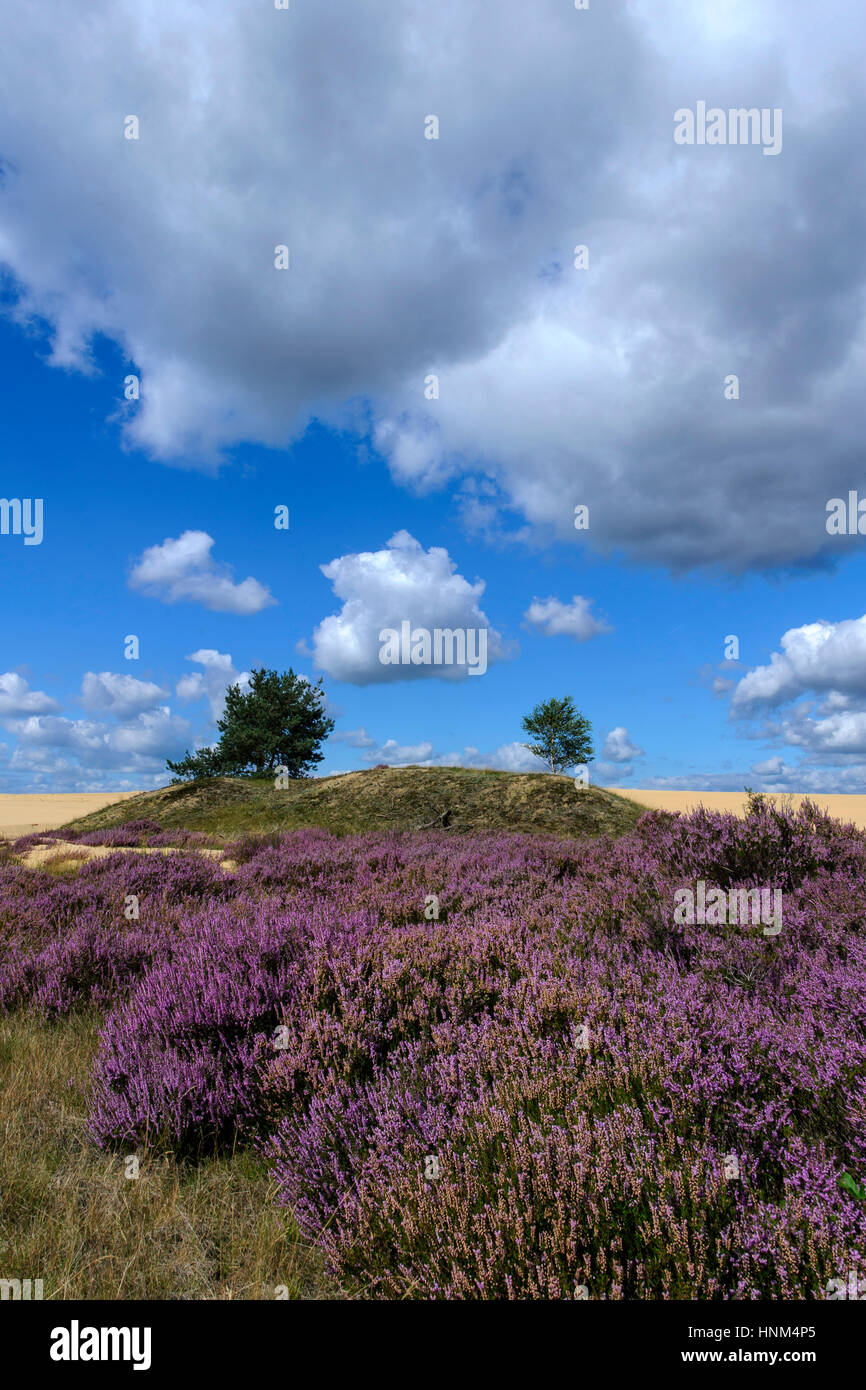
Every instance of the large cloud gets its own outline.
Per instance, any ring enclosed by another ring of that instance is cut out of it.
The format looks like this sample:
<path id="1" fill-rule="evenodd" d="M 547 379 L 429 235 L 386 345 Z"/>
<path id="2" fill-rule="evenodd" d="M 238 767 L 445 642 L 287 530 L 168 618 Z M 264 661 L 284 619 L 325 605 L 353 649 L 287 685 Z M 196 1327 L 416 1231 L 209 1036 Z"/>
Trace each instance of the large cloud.
<path id="1" fill-rule="evenodd" d="M 60 709 L 58 702 L 44 692 L 30 690 L 28 682 L 16 672 L 7 672 L 0 675 L 0 718 L 9 718 L 22 715 L 50 713 Z"/>
<path id="2" fill-rule="evenodd" d="M 277 11 L 272 4 L 98 0 L 79 6 L 20 5 L 0 53 L 5 113 L 0 255 L 14 273 L 20 320 L 50 325 L 54 363 L 86 368 L 93 334 L 113 338 L 142 377 L 141 402 L 123 407 L 126 438 L 166 460 L 192 464 L 243 438 L 281 446 L 313 417 L 353 422 L 345 403 L 357 401 L 396 477 L 420 488 L 485 474 L 465 490 L 467 518 L 496 530 L 504 504 L 515 506 L 538 532 L 671 565 L 765 566 L 838 554 L 859 541 L 826 536 L 825 500 L 858 485 L 866 422 L 864 306 L 866 211 L 859 146 L 865 106 L 858 53 L 865 23 L 846 1 L 769 0 L 759 7 L 664 0 L 576 11 L 566 0 L 505 0 L 494 6 L 334 0 Z M 676 146 L 673 112 L 696 102 L 783 108 L 784 152 L 766 159 L 759 148 Z M 572 530 L 573 507 L 590 505 L 589 531 Z M 590 247 L 589 270 L 571 268 L 575 243 Z M 274 246 L 290 246 L 291 269 L 274 270 Z M 740 375 L 740 400 L 723 399 L 723 379 Z M 122 138 L 126 115 L 140 117 L 140 140 Z M 424 400 L 426 373 L 440 375 L 439 399 Z M 440 117 L 440 139 L 423 139 L 426 115 Z M 71 92 L 69 71 L 88 74 Z"/>
<path id="3" fill-rule="evenodd" d="M 325 618 L 313 632 L 313 650 L 316 666 L 334 678 L 360 685 L 422 678 L 469 678 L 466 665 L 383 664 L 379 659 L 383 646 L 379 633 L 388 628 L 402 635 L 402 623 L 409 622 L 412 630 L 461 629 L 474 631 L 471 648 L 467 637 L 467 653 L 480 670 L 481 632 L 485 632 L 487 665 L 508 655 L 509 650 L 478 605 L 486 585 L 480 579 L 471 585 L 457 570 L 446 549 L 434 546 L 427 550 L 405 530 L 395 533 L 382 551 L 345 554 L 320 567 L 323 573 L 332 583 L 336 596 L 344 601 L 340 613 Z"/>
<path id="4" fill-rule="evenodd" d="M 182 751 L 191 730 L 188 722 L 173 714 L 167 706 L 140 713 L 135 718 L 110 726 L 99 721 L 37 715 L 9 724 L 17 739 L 17 746 L 11 759 L 12 767 L 32 766 L 31 756 L 35 750 L 66 750 L 75 757 L 81 767 L 104 770 L 110 769 L 134 772 L 140 770 L 157 771 L 167 756 L 176 755 Z"/>
<path id="5" fill-rule="evenodd" d="M 845 760 L 866 754 L 866 615 L 833 623 L 824 619 L 787 630 L 780 640 L 781 651 L 771 652 L 769 663 L 752 669 L 736 684 L 731 700 L 731 717 L 740 721 L 749 736 L 802 749 L 810 760 L 838 756 Z"/>
<path id="6" fill-rule="evenodd" d="M 130 572 L 129 586 L 166 603 L 185 601 L 200 603 L 209 610 L 244 615 L 254 614 L 277 602 L 267 588 L 250 576 L 240 583 L 233 582 L 230 567 L 216 564 L 210 553 L 214 543 L 213 537 L 202 531 L 186 531 L 177 539 L 170 538 L 145 550 Z"/>
<path id="7" fill-rule="evenodd" d="M 786 631 L 781 638 L 782 651 L 771 653 L 769 664 L 757 667 L 744 676 L 737 685 L 732 698 L 732 709 L 736 713 L 761 707 L 777 706 L 809 691 L 843 693 L 866 697 L 866 615 L 856 619 L 843 620 L 836 623 L 820 620 Z"/>

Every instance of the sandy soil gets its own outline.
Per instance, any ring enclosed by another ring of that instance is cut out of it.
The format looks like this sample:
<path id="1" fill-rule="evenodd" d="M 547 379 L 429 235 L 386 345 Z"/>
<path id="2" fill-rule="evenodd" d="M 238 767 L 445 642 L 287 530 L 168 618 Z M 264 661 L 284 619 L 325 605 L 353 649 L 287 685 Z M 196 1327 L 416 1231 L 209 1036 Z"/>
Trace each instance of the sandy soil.
<path id="1" fill-rule="evenodd" d="M 722 792 L 696 792 L 623 788 L 620 794 L 651 809 L 661 809 L 676 812 L 684 812 L 702 804 L 710 811 L 730 811 L 743 815 L 747 800 L 746 794 Z M 866 829 L 866 795 L 836 794 L 809 794 L 808 798 L 802 794 L 791 794 L 791 800 L 795 806 L 805 799 L 810 799 L 833 817 Z"/>
<path id="2" fill-rule="evenodd" d="M 73 819 L 86 815 L 112 803 L 140 794 L 136 792 L 121 793 L 111 792 L 107 793 L 35 794 L 0 794 L 0 837 L 13 838 L 37 830 L 56 829 Z"/>
<path id="3" fill-rule="evenodd" d="M 47 863 L 53 863 L 80 861 L 104 857 L 118 852 L 142 855 L 169 855 L 181 852 L 177 847 L 120 847 L 81 845 L 71 841 L 54 839 L 48 844 L 35 846 L 20 855 L 20 862 L 30 867 L 41 867 Z M 196 847 L 192 852 L 208 857 L 219 859 L 223 850 L 212 847 Z M 227 859 L 224 863 L 233 863 Z"/>

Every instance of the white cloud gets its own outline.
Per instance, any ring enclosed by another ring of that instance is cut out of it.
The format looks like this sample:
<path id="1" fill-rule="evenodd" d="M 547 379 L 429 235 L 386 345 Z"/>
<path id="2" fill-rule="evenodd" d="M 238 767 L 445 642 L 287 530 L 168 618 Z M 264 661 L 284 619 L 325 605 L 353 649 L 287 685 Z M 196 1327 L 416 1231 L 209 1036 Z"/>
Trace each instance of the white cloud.
<path id="1" fill-rule="evenodd" d="M 433 749 L 433 744 L 429 742 L 424 742 L 414 745 L 401 745 L 392 739 L 388 739 L 377 751 L 364 753 L 365 761 L 372 763 L 382 762 L 391 765 L 421 764 L 428 765 Z"/>
<path id="2" fill-rule="evenodd" d="M 190 727 L 187 721 L 172 714 L 167 706 L 140 713 L 134 719 L 112 726 L 96 721 L 37 715 L 9 724 L 18 739 L 11 761 L 14 767 L 33 766 L 35 752 L 46 750 L 66 749 L 76 757 L 81 767 L 130 771 L 157 770 L 168 756 L 175 756 L 182 751 L 189 737 Z"/>
<path id="3" fill-rule="evenodd" d="M 82 706 L 90 712 L 112 714 L 122 719 L 151 708 L 166 697 L 168 692 L 152 682 L 141 681 L 129 675 L 114 674 L 106 671 L 100 673 L 86 672 L 82 681 Z"/>
<path id="4" fill-rule="evenodd" d="M 366 749 L 375 747 L 375 740 L 369 735 L 363 726 L 353 730 L 337 730 L 331 736 L 331 741 L 338 743 L 344 743 L 351 748 Z"/>
<path id="5" fill-rule="evenodd" d="M 840 712 L 823 717 L 816 717 L 821 711 L 812 712 L 814 708 L 810 703 L 795 707 L 789 716 L 764 727 L 762 736 L 776 739 L 788 745 L 808 749 L 814 754 L 866 754 L 866 710 Z"/>
<path id="6" fill-rule="evenodd" d="M 244 615 L 254 614 L 277 602 L 267 588 L 251 577 L 237 584 L 232 580 L 230 566 L 216 564 L 210 553 L 214 543 L 213 538 L 203 531 L 186 531 L 178 539 L 167 538 L 164 542 L 145 549 L 130 574 L 129 586 L 166 603 L 185 601 L 200 603 L 209 610 Z"/>
<path id="7" fill-rule="evenodd" d="M 630 763 L 620 763 L 612 761 L 600 761 L 594 766 L 592 774 L 592 781 L 603 786 L 617 785 L 633 776 L 634 769 Z"/>
<path id="8" fill-rule="evenodd" d="M 245 692 L 249 686 L 250 672 L 240 672 L 235 668 L 230 654 L 224 654 L 214 649 L 201 649 L 189 655 L 185 659 L 203 666 L 203 672 L 195 672 L 182 676 L 175 687 L 178 698 L 185 700 L 208 699 L 212 719 L 215 723 L 222 715 L 225 702 L 225 692 L 229 686 L 239 684 Z"/>
<path id="9" fill-rule="evenodd" d="M 53 364 L 89 370 L 93 336 L 110 338 L 142 378 L 141 401 L 118 407 L 127 441 L 165 460 L 198 464 L 242 439 L 282 447 L 315 418 L 351 420 L 346 401 L 368 400 L 375 435 L 397 478 L 417 487 L 480 474 L 497 488 L 481 505 L 491 523 L 510 504 L 539 532 L 669 565 L 759 566 L 846 552 L 850 543 L 823 532 L 825 499 L 857 485 L 866 418 L 861 191 L 846 164 L 861 125 L 858 57 L 864 22 L 847 0 L 792 6 L 597 5 L 589 16 L 558 0 L 505 0 L 493 7 L 412 0 L 395 8 L 351 0 L 293 6 L 290 15 L 243 0 L 183 0 L 164 6 L 117 3 L 65 7 L 59 44 L 56 5 L 19 5 L 0 54 L 6 120 L 0 257 L 14 276 L 20 322 L 50 325 Z M 785 153 L 773 160 L 754 148 L 681 149 L 672 140 L 673 112 L 709 86 L 723 102 L 785 107 Z M 724 401 L 724 376 L 747 370 L 740 401 Z M 591 505 L 591 529 L 578 537 L 571 525 L 575 503 Z M 440 399 L 424 404 L 423 376 L 441 375 Z M 130 106 L 142 121 L 139 141 L 122 138 Z M 274 245 L 290 245 L 291 270 L 274 270 Z M 572 268 L 574 243 L 590 247 L 589 270 Z M 440 115 L 440 140 L 423 139 L 424 116 Z M 825 254 L 828 200 L 837 230 L 832 258 Z M 88 74 L 71 92 L 69 71 Z"/>
<path id="10" fill-rule="evenodd" d="M 644 756 L 644 750 L 632 742 L 625 727 L 617 726 L 608 734 L 603 746 L 602 757 L 610 763 L 626 763 L 637 757 Z"/>
<path id="11" fill-rule="evenodd" d="M 822 620 L 785 631 L 780 642 L 781 651 L 771 652 L 769 663 L 752 669 L 737 683 L 731 702 L 731 718 L 741 721 L 747 736 L 802 749 L 812 759 L 866 755 L 866 616 L 834 622 Z M 776 712 L 784 705 L 790 706 L 784 714 Z"/>
<path id="12" fill-rule="evenodd" d="M 59 710 L 60 704 L 42 691 L 31 691 L 28 682 L 16 672 L 7 672 L 0 675 L 0 718 L 8 718 L 28 714 L 41 714 Z"/>
<path id="13" fill-rule="evenodd" d="M 486 630 L 488 665 L 511 654 L 478 605 L 486 585 L 480 579 L 471 585 L 457 570 L 446 549 L 432 546 L 428 551 L 404 529 L 391 537 L 384 550 L 343 555 L 320 567 L 344 605 L 339 613 L 325 618 L 314 631 L 312 641 L 315 664 L 332 677 L 360 685 L 410 679 L 468 677 L 466 665 L 384 665 L 380 660 L 380 631 L 390 628 L 399 632 L 404 621 L 410 622 L 413 628 Z"/>
<path id="14" fill-rule="evenodd" d="M 743 794 L 746 785 L 759 792 L 776 793 L 827 794 L 838 793 L 863 795 L 866 791 L 866 771 L 862 764 L 844 767 L 818 767 L 800 763 L 795 766 L 783 763 L 780 772 L 758 773 L 754 764 L 749 771 L 727 772 L 720 774 L 695 773 L 673 776 L 642 776 L 640 785 L 644 789 L 672 790 L 689 792 L 714 791 Z"/>
<path id="15" fill-rule="evenodd" d="M 391 738 L 380 746 L 374 746 L 363 753 L 363 760 L 369 764 L 385 763 L 392 766 L 415 765 L 433 767 L 445 767 L 449 766 L 522 772 L 539 772 L 545 770 L 543 762 L 528 751 L 523 744 L 514 742 L 500 746 L 492 752 L 482 752 L 472 746 L 465 746 L 460 750 L 436 753 L 432 742 L 424 741 L 414 745 L 401 745 Z"/>
<path id="16" fill-rule="evenodd" d="M 762 777 L 778 777 L 785 773 L 786 767 L 783 759 L 779 756 L 775 756 L 768 759 L 754 763 L 750 769 L 752 773 Z"/>
<path id="17" fill-rule="evenodd" d="M 575 594 L 569 605 L 553 597 L 543 600 L 535 598 L 523 616 L 528 623 L 548 636 L 567 635 L 581 643 L 598 634 L 612 632 L 611 628 L 590 612 L 592 600 Z"/>
<path id="18" fill-rule="evenodd" d="M 537 772 L 546 770 L 541 759 L 534 755 L 522 744 L 515 741 L 498 747 L 492 754 L 485 756 L 480 754 L 481 765 L 488 766 L 498 770 L 518 772 Z M 478 765 L 472 763 L 466 765 Z"/>
<path id="19" fill-rule="evenodd" d="M 781 638 L 782 651 L 771 653 L 769 664 L 755 668 L 740 680 L 733 694 L 732 710 L 735 714 L 762 706 L 776 706 L 800 696 L 806 691 L 848 693 L 866 697 L 866 615 L 856 619 L 849 619 L 834 623 L 823 620 L 787 630 Z"/>

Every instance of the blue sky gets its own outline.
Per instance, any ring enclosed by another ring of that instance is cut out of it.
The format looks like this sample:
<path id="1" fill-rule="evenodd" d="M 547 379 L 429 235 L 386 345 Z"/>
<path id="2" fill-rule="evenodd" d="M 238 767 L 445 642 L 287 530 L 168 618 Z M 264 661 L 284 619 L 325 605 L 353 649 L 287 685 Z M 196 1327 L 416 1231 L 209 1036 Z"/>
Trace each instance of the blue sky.
<path id="1" fill-rule="evenodd" d="M 287 15 L 227 3 L 218 25 L 194 2 L 176 20 L 198 43 L 172 47 L 166 18 L 130 6 L 84 6 L 64 37 L 90 78 L 64 102 L 51 14 L 19 14 L 3 64 L 12 95 L 0 138 L 4 461 L 0 497 L 44 500 L 42 544 L 0 534 L 0 791 L 103 790 L 162 785 L 165 759 L 213 741 L 224 686 L 260 664 L 322 678 L 337 725 L 320 772 L 413 761 L 531 770 L 520 719 L 542 698 L 570 693 L 595 727 L 594 780 L 608 786 L 866 791 L 866 629 L 862 538 L 827 535 L 827 500 L 866 485 L 862 461 L 865 254 L 858 135 L 863 86 L 833 25 L 798 4 L 765 9 L 669 6 L 663 42 L 648 11 L 576 13 L 544 0 L 530 21 L 511 3 L 490 13 L 406 4 L 389 25 L 376 5 L 332 3 L 325 17 L 300 0 Z M 488 670 L 383 667 L 377 633 L 401 623 L 488 630 Z M 701 100 L 784 112 L 783 148 L 677 146 L 673 112 Z M 576 242 L 590 246 L 589 269 L 572 266 Z M 123 400 L 127 374 L 140 377 L 140 400 Z M 98 14 L 102 43 L 94 56 L 87 26 Z M 579 503 L 590 506 L 589 530 L 572 525 Z M 440 138 L 425 139 L 425 116 L 436 111 Z M 139 139 L 124 138 L 129 112 L 140 115 Z M 274 528 L 277 505 L 290 508 L 289 530 Z M 740 399 L 725 398 L 728 374 L 739 375 Z M 275 268 L 275 247 L 287 244 L 290 268 Z M 123 656 L 129 634 L 139 638 L 139 659 Z M 729 635 L 739 639 L 739 660 L 724 659 Z"/>

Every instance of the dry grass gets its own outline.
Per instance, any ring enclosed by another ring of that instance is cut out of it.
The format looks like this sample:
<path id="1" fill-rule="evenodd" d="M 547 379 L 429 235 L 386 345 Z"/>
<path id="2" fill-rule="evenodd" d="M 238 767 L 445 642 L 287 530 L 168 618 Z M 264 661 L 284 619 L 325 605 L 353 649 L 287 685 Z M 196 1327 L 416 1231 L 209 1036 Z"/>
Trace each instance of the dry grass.
<path id="1" fill-rule="evenodd" d="M 264 1164 L 248 1152 L 220 1158 L 204 1157 L 194 1166 L 182 1166 L 170 1155 L 140 1157 L 139 1178 L 125 1177 L 125 1155 L 99 1153 L 85 1132 L 86 1084 L 99 1021 L 93 1016 L 72 1018 L 57 1026 L 18 1016 L 0 1020 L 0 1278 L 43 1279 L 45 1299 L 221 1299 L 334 1298 L 340 1295 L 325 1279 L 318 1256 L 301 1242 L 288 1214 L 276 1208 Z"/>
<path id="2" fill-rule="evenodd" d="M 51 873 L 64 875 L 76 873 L 82 863 L 120 853 L 132 855 L 171 855 L 179 853 L 186 855 L 200 855 L 222 861 L 223 849 L 197 846 L 183 849 L 172 847 L 121 847 L 80 845 L 60 840 L 53 840 L 45 844 L 36 845 L 17 854 L 13 852 L 11 845 L 4 847 L 6 851 L 0 862 L 17 863 L 29 868 L 38 868 Z"/>
<path id="3" fill-rule="evenodd" d="M 34 861 L 45 871 L 59 877 L 75 876 L 83 862 L 87 862 L 92 856 L 88 852 L 86 847 L 69 846 L 64 844 L 60 848 L 43 854 L 41 858 Z M 29 863 L 30 859 L 26 855 L 17 857 L 18 862 Z M 33 856 L 33 850 L 29 854 Z"/>
<path id="4" fill-rule="evenodd" d="M 389 830 L 408 831 L 434 826 L 460 833 L 503 831 L 546 834 L 575 838 L 625 834 L 646 810 L 618 794 L 593 786 L 577 792 L 571 777 L 451 768 L 380 768 L 325 778 L 298 779 L 282 790 L 267 780 L 217 778 L 169 787 L 108 806 L 70 824 L 79 831 L 105 828 L 138 818 L 152 819 L 164 827 L 202 830 L 226 836 L 317 826 L 342 834 Z"/>

